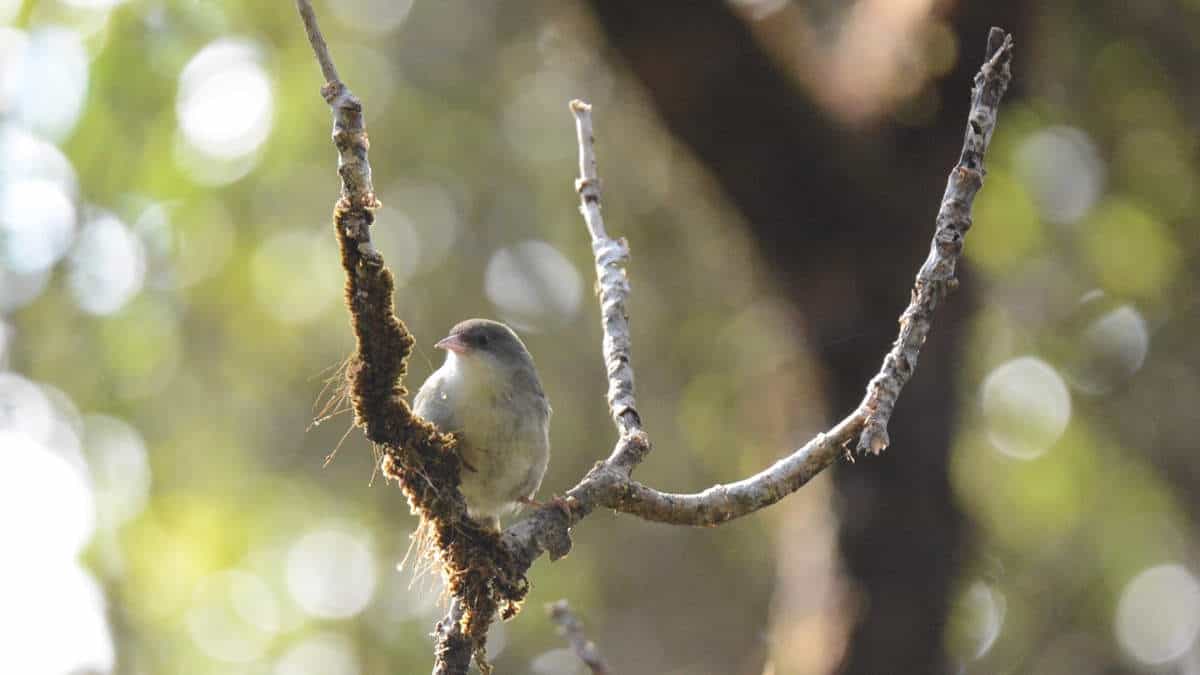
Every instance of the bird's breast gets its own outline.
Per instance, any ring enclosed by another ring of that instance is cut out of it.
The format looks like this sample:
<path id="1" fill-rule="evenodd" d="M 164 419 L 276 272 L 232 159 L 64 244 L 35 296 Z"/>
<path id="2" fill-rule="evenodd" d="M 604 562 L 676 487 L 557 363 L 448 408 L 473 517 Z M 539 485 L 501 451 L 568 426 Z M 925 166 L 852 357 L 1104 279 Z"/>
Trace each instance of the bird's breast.
<path id="1" fill-rule="evenodd" d="M 473 516 L 493 517 L 501 514 L 520 498 L 531 496 L 537 489 L 548 465 L 549 450 L 548 429 L 549 407 L 535 379 L 532 383 L 466 363 L 448 359 L 446 364 L 433 375 L 418 395 L 418 414 L 428 412 L 445 431 L 454 432 L 458 438 L 458 448 L 467 465 L 463 470 L 461 488 Z"/>

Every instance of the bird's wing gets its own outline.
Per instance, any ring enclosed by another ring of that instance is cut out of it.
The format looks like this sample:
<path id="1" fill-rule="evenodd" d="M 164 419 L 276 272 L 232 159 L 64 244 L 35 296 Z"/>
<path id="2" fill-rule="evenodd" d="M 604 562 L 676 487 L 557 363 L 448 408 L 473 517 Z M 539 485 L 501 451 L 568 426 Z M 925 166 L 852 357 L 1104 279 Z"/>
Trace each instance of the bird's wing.
<path id="1" fill-rule="evenodd" d="M 449 433 L 457 429 L 452 402 L 446 392 L 442 379 L 437 377 L 435 372 L 421 387 L 414 398 L 413 409 L 417 415 L 437 426 L 440 431 Z"/>
<path id="2" fill-rule="evenodd" d="M 536 371 L 531 369 L 518 371 L 513 374 L 513 383 L 512 396 L 529 396 L 536 404 L 537 409 L 542 412 L 547 419 L 551 416 L 553 411 L 544 392 Z"/>

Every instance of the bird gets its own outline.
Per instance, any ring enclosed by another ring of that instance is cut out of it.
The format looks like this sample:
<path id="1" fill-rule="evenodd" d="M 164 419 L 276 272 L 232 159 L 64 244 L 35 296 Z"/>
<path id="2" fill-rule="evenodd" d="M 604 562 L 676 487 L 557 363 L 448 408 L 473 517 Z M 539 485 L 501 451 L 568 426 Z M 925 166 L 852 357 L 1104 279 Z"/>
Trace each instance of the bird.
<path id="1" fill-rule="evenodd" d="M 543 390 L 532 356 L 517 334 L 508 326 L 497 321 L 475 318 L 458 323 L 434 347 L 446 351 L 445 361 L 422 385 L 414 398 L 413 411 L 442 430 L 455 435 L 463 463 L 460 488 L 466 502 L 469 516 L 487 530 L 500 531 L 500 516 L 531 502 L 544 477 L 550 457 L 549 426 L 552 409 Z"/>

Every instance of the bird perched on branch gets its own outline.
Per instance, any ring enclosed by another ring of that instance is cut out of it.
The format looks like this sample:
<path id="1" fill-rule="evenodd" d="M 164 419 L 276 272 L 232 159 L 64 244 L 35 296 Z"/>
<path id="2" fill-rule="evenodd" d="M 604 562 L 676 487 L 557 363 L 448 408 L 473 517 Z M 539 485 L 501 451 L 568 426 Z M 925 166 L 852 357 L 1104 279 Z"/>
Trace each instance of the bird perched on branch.
<path id="1" fill-rule="evenodd" d="M 457 324 L 435 347 L 446 350 L 446 362 L 423 383 L 414 400 L 414 412 L 446 432 L 455 433 L 464 465 L 460 489 L 466 499 L 469 515 L 484 526 L 499 531 L 499 517 L 521 503 L 531 503 L 546 471 L 549 457 L 549 420 L 552 410 L 544 393 L 531 355 L 514 331 L 502 323 L 484 319 L 472 319 Z"/>

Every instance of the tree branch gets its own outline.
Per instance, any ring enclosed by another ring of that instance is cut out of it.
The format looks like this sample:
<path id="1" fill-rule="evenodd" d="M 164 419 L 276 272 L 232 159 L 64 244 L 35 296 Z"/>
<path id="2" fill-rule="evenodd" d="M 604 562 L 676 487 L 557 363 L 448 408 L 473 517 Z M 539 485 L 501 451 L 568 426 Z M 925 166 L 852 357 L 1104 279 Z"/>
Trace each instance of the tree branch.
<path id="1" fill-rule="evenodd" d="M 315 14 L 309 0 L 297 0 L 297 7 L 309 40 L 327 83 L 341 80 L 340 79 L 329 52 L 328 47 L 319 28 Z"/>
<path id="2" fill-rule="evenodd" d="M 689 494 L 664 493 L 631 480 L 618 489 L 607 491 L 599 496 L 603 506 L 651 521 L 690 526 L 715 526 L 752 513 L 777 502 L 800 488 L 844 454 L 846 445 L 861 427 L 865 417 L 861 411 L 855 411 L 828 431 L 820 434 L 802 447 L 759 473 L 737 482 L 713 486 L 699 493 Z"/>
<path id="3" fill-rule="evenodd" d="M 612 418 L 622 436 L 640 431 L 641 421 L 635 406 L 633 374 L 631 363 L 631 339 L 625 302 L 630 290 L 623 264 L 628 261 L 629 251 L 626 241 L 610 239 L 607 235 L 601 214 L 600 198 L 601 186 L 597 171 L 590 105 L 579 100 L 572 100 L 569 105 L 575 117 L 579 149 L 580 176 L 574 184 L 582 202 L 580 208 L 591 237 L 599 289 L 599 297 L 604 328 L 603 351 L 609 385 L 607 397 Z M 615 455 L 610 459 L 628 473 L 644 456 Z"/>
<path id="4" fill-rule="evenodd" d="M 465 675 L 473 656 L 485 673 L 491 669 L 484 659 L 488 627 L 498 611 L 507 618 L 515 615 L 529 588 L 522 568 L 516 575 L 498 536 L 469 518 L 459 487 L 462 463 L 453 438 L 414 414 L 407 401 L 403 380 L 415 340 L 393 310 L 394 277 L 371 242 L 370 228 L 380 204 L 374 195 L 368 153 L 369 145 L 360 102 L 338 76 L 309 0 L 295 2 L 311 45 L 327 81 L 320 91 L 333 112 L 333 141 L 339 153 L 338 172 L 341 178 L 341 195 L 334 209 L 333 219 L 345 277 L 345 300 L 357 346 L 347 366 L 345 388 L 359 425 L 382 457 L 380 465 L 386 478 L 396 481 L 407 496 L 410 509 L 422 519 L 420 531 L 432 539 L 436 558 L 454 601 L 446 618 L 438 624 L 434 674 Z"/>
<path id="5" fill-rule="evenodd" d="M 609 459 L 596 465 L 565 497 L 569 515 L 555 507 L 542 508 L 505 530 L 504 541 L 516 560 L 528 565 L 545 550 L 555 559 L 570 551 L 569 529 L 599 505 L 657 522 L 702 526 L 717 525 L 767 507 L 803 486 L 856 443 L 860 449 L 878 453 L 887 445 L 886 426 L 901 389 L 911 376 L 938 302 L 954 287 L 954 270 L 970 220 L 970 206 L 983 181 L 983 156 L 994 130 L 999 103 L 1011 79 L 1012 38 L 1002 30 L 994 27 L 989 35 L 985 61 L 975 80 L 962 153 L 949 177 L 928 258 L 916 277 L 910 305 L 901 316 L 899 335 L 877 375 L 871 381 L 863 403 L 839 423 L 762 472 L 738 482 L 715 486 L 697 494 L 665 494 L 630 479 L 630 470 L 649 452 L 650 440 L 638 427 L 617 426 L 623 433 Z M 590 105 L 573 101 L 570 108 L 576 117 L 582 175 L 577 182 L 585 220 L 593 240 L 604 322 L 604 351 L 610 379 L 609 395 L 610 411 L 617 420 L 625 411 L 614 392 L 628 391 L 632 402 L 632 370 L 628 362 L 628 327 L 624 315 L 624 300 L 630 290 L 624 272 L 615 273 L 628 253 L 627 245 L 608 239 L 599 215 L 599 188 Z M 606 241 L 620 246 L 610 258 Z M 614 345 L 625 347 L 613 357 Z"/>
<path id="6" fill-rule="evenodd" d="M 887 444 L 886 428 L 900 390 L 910 378 L 937 304 L 954 287 L 954 271 L 970 221 L 970 207 L 983 179 L 983 156 L 994 129 L 997 108 L 1010 79 L 1011 37 L 995 27 L 989 36 L 987 58 L 976 79 L 962 154 L 949 179 L 929 256 L 917 276 L 910 305 L 901 316 L 899 335 L 861 405 L 837 425 L 763 471 L 744 480 L 692 494 L 663 493 L 632 480 L 631 473 L 652 448 L 635 407 L 631 346 L 626 302 L 630 289 L 624 268 L 629 251 L 626 241 L 608 238 L 600 212 L 600 192 L 590 106 L 578 100 L 570 103 L 576 119 L 581 174 L 576 184 L 595 259 L 604 334 L 603 351 L 608 380 L 608 406 L 620 436 L 612 452 L 562 497 L 510 526 L 499 538 L 468 519 L 459 486 L 462 463 L 452 438 L 412 413 L 402 382 L 415 341 L 392 308 L 393 277 L 369 237 L 378 203 L 374 196 L 361 103 L 339 79 L 309 0 L 297 0 L 297 7 L 326 82 L 321 92 L 331 109 L 342 194 L 334 209 L 334 224 L 346 278 L 345 299 L 358 345 L 347 370 L 347 386 L 356 421 L 383 456 L 381 465 L 386 476 L 397 481 L 433 538 L 453 602 L 436 630 L 434 675 L 465 675 L 473 655 L 484 672 L 491 671 L 484 657 L 488 628 L 498 611 L 506 619 L 516 614 L 527 591 L 526 571 L 543 552 L 556 561 L 571 549 L 570 529 L 599 505 L 658 522 L 703 526 L 717 525 L 767 507 L 795 491 L 837 460 L 857 438 L 860 451 L 880 452 Z"/>
<path id="7" fill-rule="evenodd" d="M 857 447 L 860 452 L 879 453 L 889 445 L 887 426 L 899 394 L 915 370 L 920 350 L 930 330 L 933 313 L 941 299 L 956 287 L 955 268 L 962 251 L 965 234 L 972 224 L 971 209 L 975 195 L 982 186 L 984 173 L 983 158 L 995 127 L 999 105 L 1011 78 L 1012 37 L 994 26 L 989 33 L 985 62 L 975 78 L 970 112 L 959 162 L 950 174 L 936 219 L 936 230 L 928 256 L 917 275 L 910 304 L 900 317 L 900 333 L 891 350 L 885 357 L 881 370 L 870 382 L 860 409 L 867 412 L 867 419 Z"/>
<path id="8" fill-rule="evenodd" d="M 465 674 L 469 671 L 470 663 L 475 651 L 470 639 L 463 634 L 462 626 L 463 608 L 458 598 L 453 598 L 445 618 L 437 623 L 434 634 L 437 639 L 435 645 L 433 675 L 450 675 Z"/>
<path id="9" fill-rule="evenodd" d="M 554 603 L 547 605 L 547 612 L 552 620 L 558 627 L 559 634 L 565 637 L 576 655 L 589 669 L 593 675 L 609 675 L 611 672 L 605 660 L 594 643 L 588 639 L 584 633 L 582 624 L 571 611 L 567 601 L 563 599 Z"/>

